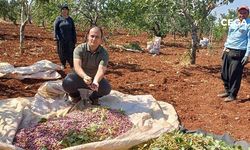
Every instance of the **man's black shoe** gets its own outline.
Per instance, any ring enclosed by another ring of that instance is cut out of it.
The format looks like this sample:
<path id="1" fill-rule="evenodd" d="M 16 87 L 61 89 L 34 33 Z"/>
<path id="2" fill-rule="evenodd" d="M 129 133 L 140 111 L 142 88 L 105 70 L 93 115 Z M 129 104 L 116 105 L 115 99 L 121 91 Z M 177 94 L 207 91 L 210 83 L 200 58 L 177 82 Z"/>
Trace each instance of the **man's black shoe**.
<path id="1" fill-rule="evenodd" d="M 217 95 L 218 97 L 223 98 L 228 97 L 230 95 L 226 92 L 222 93 L 221 93 Z"/>
<path id="2" fill-rule="evenodd" d="M 96 105 L 99 106 L 100 104 L 99 103 L 99 99 L 92 99 L 94 100 L 90 99 L 92 105 Z"/>
<path id="3" fill-rule="evenodd" d="M 71 102 L 74 104 L 79 103 L 77 102 L 81 101 L 81 97 L 71 97 Z"/>

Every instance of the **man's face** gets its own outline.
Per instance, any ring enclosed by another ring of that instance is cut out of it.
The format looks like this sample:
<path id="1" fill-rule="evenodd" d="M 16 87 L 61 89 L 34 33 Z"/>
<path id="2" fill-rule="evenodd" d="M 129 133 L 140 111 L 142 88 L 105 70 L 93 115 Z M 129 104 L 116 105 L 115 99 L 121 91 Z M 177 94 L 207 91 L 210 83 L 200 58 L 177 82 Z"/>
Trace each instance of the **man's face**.
<path id="1" fill-rule="evenodd" d="M 238 16 L 240 20 L 246 19 L 247 18 L 249 14 L 248 10 L 244 9 L 242 9 L 238 11 Z"/>
<path id="2" fill-rule="evenodd" d="M 63 8 L 61 11 L 61 12 L 63 16 L 67 16 L 69 11 L 68 10 L 67 8 Z"/>
<path id="3" fill-rule="evenodd" d="M 88 45 L 93 48 L 97 48 L 102 42 L 101 32 L 99 28 L 93 28 L 89 31 L 88 40 Z"/>

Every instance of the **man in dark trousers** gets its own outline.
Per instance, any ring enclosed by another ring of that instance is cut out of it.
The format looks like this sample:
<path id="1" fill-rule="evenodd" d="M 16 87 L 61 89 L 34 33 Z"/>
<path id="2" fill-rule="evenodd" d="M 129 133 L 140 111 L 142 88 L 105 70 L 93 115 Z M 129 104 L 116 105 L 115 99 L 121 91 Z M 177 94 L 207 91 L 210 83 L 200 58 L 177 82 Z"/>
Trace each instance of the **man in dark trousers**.
<path id="1" fill-rule="evenodd" d="M 221 77 L 224 84 L 225 92 L 219 94 L 218 96 L 221 97 L 225 97 L 224 101 L 226 102 L 230 102 L 236 100 L 237 95 L 240 88 L 244 66 L 248 63 L 248 58 L 250 51 L 250 19 L 248 18 L 249 14 L 249 8 L 246 6 L 241 6 L 238 10 L 238 19 L 232 22 L 229 28 L 227 39 L 225 43 L 225 46 L 222 58 L 223 59 Z"/>
<path id="2" fill-rule="evenodd" d="M 54 40 L 58 41 L 57 42 L 57 50 L 61 63 L 61 69 L 63 69 L 66 67 L 66 63 L 67 61 L 72 69 L 73 67 L 73 51 L 75 47 L 76 41 L 76 32 L 74 23 L 73 19 L 69 16 L 69 9 L 67 5 L 66 4 L 61 7 L 61 15 L 57 17 L 54 23 Z"/>
<path id="3" fill-rule="evenodd" d="M 74 72 L 67 75 L 63 81 L 62 85 L 64 89 L 69 95 L 71 98 L 73 103 L 78 103 L 81 99 L 80 94 L 78 90 L 79 88 L 89 89 L 93 91 L 89 98 L 89 99 L 93 105 L 99 105 L 98 100 L 101 97 L 109 94 L 111 90 L 111 87 L 108 81 L 104 77 L 107 67 L 109 59 L 109 55 L 105 48 L 101 46 L 103 39 L 103 30 L 99 27 L 93 27 L 88 31 L 87 38 L 87 42 L 79 45 L 75 48 L 74 53 Z"/>

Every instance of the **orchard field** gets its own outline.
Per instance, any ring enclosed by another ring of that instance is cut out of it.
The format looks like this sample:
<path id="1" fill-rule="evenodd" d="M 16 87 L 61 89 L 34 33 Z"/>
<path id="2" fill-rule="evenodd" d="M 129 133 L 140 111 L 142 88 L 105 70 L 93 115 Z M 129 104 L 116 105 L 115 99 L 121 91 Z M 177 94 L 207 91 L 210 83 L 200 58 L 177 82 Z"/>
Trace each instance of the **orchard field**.
<path id="1" fill-rule="evenodd" d="M 139 43 L 141 47 L 145 49 L 148 39 L 148 35 L 144 33 L 137 35 L 131 35 L 124 31 L 117 31 L 112 33 L 106 32 L 107 42 L 103 44 L 107 49 L 110 55 L 110 60 L 106 77 L 110 82 L 114 90 L 129 94 L 150 94 L 158 100 L 168 102 L 174 106 L 179 116 L 181 122 L 188 130 L 200 129 L 217 134 L 229 133 L 234 139 L 250 141 L 250 132 L 249 128 L 250 120 L 250 70 L 249 72 L 250 64 L 247 65 L 244 71 L 243 79 L 237 101 L 226 103 L 222 99 L 215 96 L 223 90 L 222 82 L 220 78 L 221 52 L 223 47 L 224 40 L 213 43 L 213 48 L 201 49 L 197 53 L 195 65 L 185 65 L 184 53 L 188 50 L 190 38 L 178 37 L 176 39 L 171 35 L 167 35 L 162 41 L 160 55 L 154 56 L 145 51 L 140 53 L 129 52 L 114 48 L 112 45 L 123 45 L 131 42 L 135 42 Z M 56 44 L 53 40 L 51 31 L 40 28 L 34 25 L 28 24 L 25 30 L 25 49 L 22 55 L 19 54 L 19 27 L 8 22 L 0 21 L 0 61 L 9 63 L 17 67 L 30 65 L 40 60 L 47 59 L 59 65 L 59 60 L 56 51 Z M 46 81 L 42 80 L 26 79 L 23 80 L 0 78 L 0 99 L 20 97 L 34 96 L 39 86 Z M 78 30 L 78 44 L 82 43 L 84 33 Z M 70 70 L 68 67 L 64 72 L 60 70 L 60 74 L 64 77 Z"/>

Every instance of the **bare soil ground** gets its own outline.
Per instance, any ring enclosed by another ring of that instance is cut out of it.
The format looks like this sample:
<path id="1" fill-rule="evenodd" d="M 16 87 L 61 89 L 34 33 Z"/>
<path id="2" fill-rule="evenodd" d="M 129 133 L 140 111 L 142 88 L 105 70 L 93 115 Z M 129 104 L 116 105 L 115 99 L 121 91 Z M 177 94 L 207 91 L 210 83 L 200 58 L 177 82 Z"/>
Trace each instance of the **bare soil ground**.
<path id="1" fill-rule="evenodd" d="M 200 128 L 208 132 L 219 134 L 228 133 L 237 140 L 245 140 L 250 141 L 250 88 L 250 78 L 249 63 L 245 68 L 240 91 L 238 95 L 238 100 L 234 102 L 226 103 L 220 98 L 216 96 L 219 92 L 223 90 L 222 81 L 220 80 L 221 52 L 224 40 L 214 44 L 212 49 L 201 49 L 197 54 L 197 65 L 182 66 L 183 58 L 183 53 L 188 49 L 189 43 L 188 38 L 178 37 L 175 39 L 171 36 L 164 37 L 161 47 L 161 54 L 157 56 L 153 56 L 146 52 L 141 53 L 137 53 L 122 51 L 118 49 L 110 48 L 110 44 L 118 44 L 122 45 L 129 42 L 139 42 L 142 47 L 145 48 L 148 37 L 145 33 L 137 36 L 129 35 L 123 32 L 116 32 L 108 36 L 108 43 L 104 44 L 110 55 L 109 70 L 106 77 L 111 83 L 114 90 L 129 94 L 152 94 L 157 100 L 168 102 L 174 106 L 182 123 L 187 129 L 191 130 Z M 25 66 L 30 65 L 44 58 L 60 65 L 56 50 L 55 43 L 52 39 L 52 35 L 51 31 L 31 25 L 27 25 L 25 32 L 25 54 L 19 55 L 19 26 L 4 22 L 0 22 L 0 61 L 9 63 L 15 66 Z M 42 80 L 26 79 L 21 81 L 14 79 L 2 79 L 0 81 L 0 99 L 29 96 L 34 96 L 39 86 L 46 81 Z M 78 41 L 78 45 L 82 41 L 83 34 L 79 30 Z M 65 72 L 60 72 L 64 78 L 69 71 L 68 67 Z"/>

